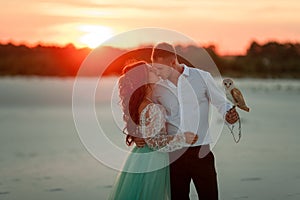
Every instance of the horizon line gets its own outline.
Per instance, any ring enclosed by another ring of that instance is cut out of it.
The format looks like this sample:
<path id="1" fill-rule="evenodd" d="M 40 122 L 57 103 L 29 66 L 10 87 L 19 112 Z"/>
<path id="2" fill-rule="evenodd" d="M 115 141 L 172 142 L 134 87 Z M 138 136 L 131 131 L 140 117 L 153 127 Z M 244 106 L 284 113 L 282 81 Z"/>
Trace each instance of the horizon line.
<path id="1" fill-rule="evenodd" d="M 0 40 L 0 45 L 8 45 L 10 44 L 16 46 L 24 46 L 30 48 L 35 48 L 40 46 L 43 47 L 49 47 L 66 48 L 70 46 L 74 47 L 76 50 L 80 50 L 87 49 L 92 51 L 97 48 L 104 47 L 109 47 L 124 50 L 133 49 L 143 47 L 152 46 L 156 45 L 153 43 L 146 43 L 128 47 L 120 47 L 112 45 L 104 45 L 100 44 L 100 45 L 94 48 L 82 45 L 77 45 L 71 42 L 70 43 L 60 44 L 62 43 L 41 42 L 42 41 L 31 43 L 23 41 L 17 42 L 19 41 L 8 40 L 6 41 Z M 248 46 L 244 51 L 244 53 L 240 52 L 241 53 L 222 53 L 218 51 L 218 47 L 219 48 L 217 44 L 211 42 L 204 45 L 187 44 L 183 44 L 183 43 L 178 42 L 173 46 L 184 46 L 182 47 L 190 46 L 194 46 L 202 48 L 207 48 L 211 46 L 214 47 L 214 50 L 217 55 L 222 56 L 235 56 L 246 55 L 247 51 L 251 44 L 255 42 L 261 46 L 270 43 L 274 42 L 280 44 L 300 44 L 300 41 L 289 41 L 291 40 L 284 41 L 272 39 L 269 39 L 263 42 L 257 42 L 259 41 L 253 39 L 249 42 Z"/>

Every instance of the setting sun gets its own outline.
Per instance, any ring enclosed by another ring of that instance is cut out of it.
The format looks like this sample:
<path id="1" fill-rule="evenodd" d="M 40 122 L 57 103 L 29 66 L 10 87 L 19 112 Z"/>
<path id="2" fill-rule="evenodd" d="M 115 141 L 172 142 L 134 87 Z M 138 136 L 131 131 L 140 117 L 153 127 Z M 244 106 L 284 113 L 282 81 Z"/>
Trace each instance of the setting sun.
<path id="1" fill-rule="evenodd" d="M 81 25 L 77 28 L 81 31 L 85 33 L 84 35 L 80 37 L 79 41 L 90 48 L 95 48 L 105 41 L 106 40 L 113 36 L 113 30 L 110 28 L 105 26 L 93 25 Z"/>

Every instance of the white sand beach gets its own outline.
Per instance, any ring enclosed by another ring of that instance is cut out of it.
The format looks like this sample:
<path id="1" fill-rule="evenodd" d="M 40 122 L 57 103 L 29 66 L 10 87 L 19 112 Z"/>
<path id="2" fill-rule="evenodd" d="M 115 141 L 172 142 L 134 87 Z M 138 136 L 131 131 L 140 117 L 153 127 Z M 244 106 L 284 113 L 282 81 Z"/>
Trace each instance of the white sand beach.
<path id="1" fill-rule="evenodd" d="M 102 164 L 89 153 L 81 142 L 77 133 L 73 119 L 72 108 L 72 96 L 73 78 L 43 78 L 1 77 L 0 83 L 0 199 L 7 200 L 51 200 L 55 199 L 62 200 L 105 200 L 109 193 L 118 172 Z M 239 144 L 235 144 L 226 126 L 213 151 L 215 154 L 219 185 L 219 195 L 221 200 L 236 200 L 240 199 L 263 200 L 300 200 L 300 135 L 299 131 L 300 95 L 300 80 L 276 80 L 236 79 L 236 85 L 242 90 L 247 103 L 251 109 L 250 114 L 239 110 L 242 120 L 242 138 Z M 124 146 L 124 137 L 111 118 L 105 118 L 105 113 L 99 113 L 99 117 L 104 123 L 106 132 L 112 132 L 111 138 L 116 143 Z M 110 111 L 110 93 L 103 88 L 103 92 L 96 95 L 96 109 Z M 115 78 L 106 78 L 107 85 L 115 83 Z M 198 199 L 192 186 L 191 193 L 191 199 Z M 98 141 L 100 146 L 102 141 Z M 84 79 L 89 82 L 88 78 Z"/>

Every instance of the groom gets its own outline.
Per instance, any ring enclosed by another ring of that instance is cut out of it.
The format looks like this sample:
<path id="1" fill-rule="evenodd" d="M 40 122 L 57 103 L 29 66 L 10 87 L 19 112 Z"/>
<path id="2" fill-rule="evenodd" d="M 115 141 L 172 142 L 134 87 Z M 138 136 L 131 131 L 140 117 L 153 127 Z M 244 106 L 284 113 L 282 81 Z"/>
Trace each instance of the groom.
<path id="1" fill-rule="evenodd" d="M 153 66 L 162 80 L 157 85 L 154 94 L 154 100 L 158 103 L 164 106 L 167 112 L 167 132 L 171 135 L 181 131 L 188 131 L 195 132 L 198 136 L 198 141 L 193 145 L 170 153 L 170 158 L 171 196 L 172 200 L 189 200 L 190 182 L 193 180 L 199 199 L 212 200 L 218 199 L 218 192 L 217 179 L 214 161 L 214 156 L 210 149 L 209 144 L 212 143 L 208 130 L 209 126 L 209 103 L 215 106 L 228 123 L 232 124 L 236 122 L 239 118 L 238 114 L 235 109 L 231 109 L 231 105 L 226 102 L 224 94 L 218 89 L 210 73 L 178 63 L 176 51 L 174 47 L 167 43 L 159 43 L 153 48 L 151 58 Z M 144 142 L 140 139 L 135 139 L 136 146 L 143 146 Z"/>

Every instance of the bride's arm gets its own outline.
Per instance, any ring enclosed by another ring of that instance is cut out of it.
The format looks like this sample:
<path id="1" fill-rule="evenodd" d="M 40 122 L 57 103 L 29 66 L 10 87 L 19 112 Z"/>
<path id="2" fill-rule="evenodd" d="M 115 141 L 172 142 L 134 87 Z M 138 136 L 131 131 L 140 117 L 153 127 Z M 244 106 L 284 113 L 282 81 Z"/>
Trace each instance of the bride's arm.
<path id="1" fill-rule="evenodd" d="M 165 131 L 165 126 L 166 120 L 164 111 L 158 105 L 154 104 L 153 104 L 148 107 L 148 109 L 143 117 L 142 115 L 141 130 L 141 131 L 145 141 L 150 148 L 156 150 L 163 152 L 169 152 L 174 151 L 180 149 L 186 145 L 186 139 L 185 134 L 168 135 Z"/>

